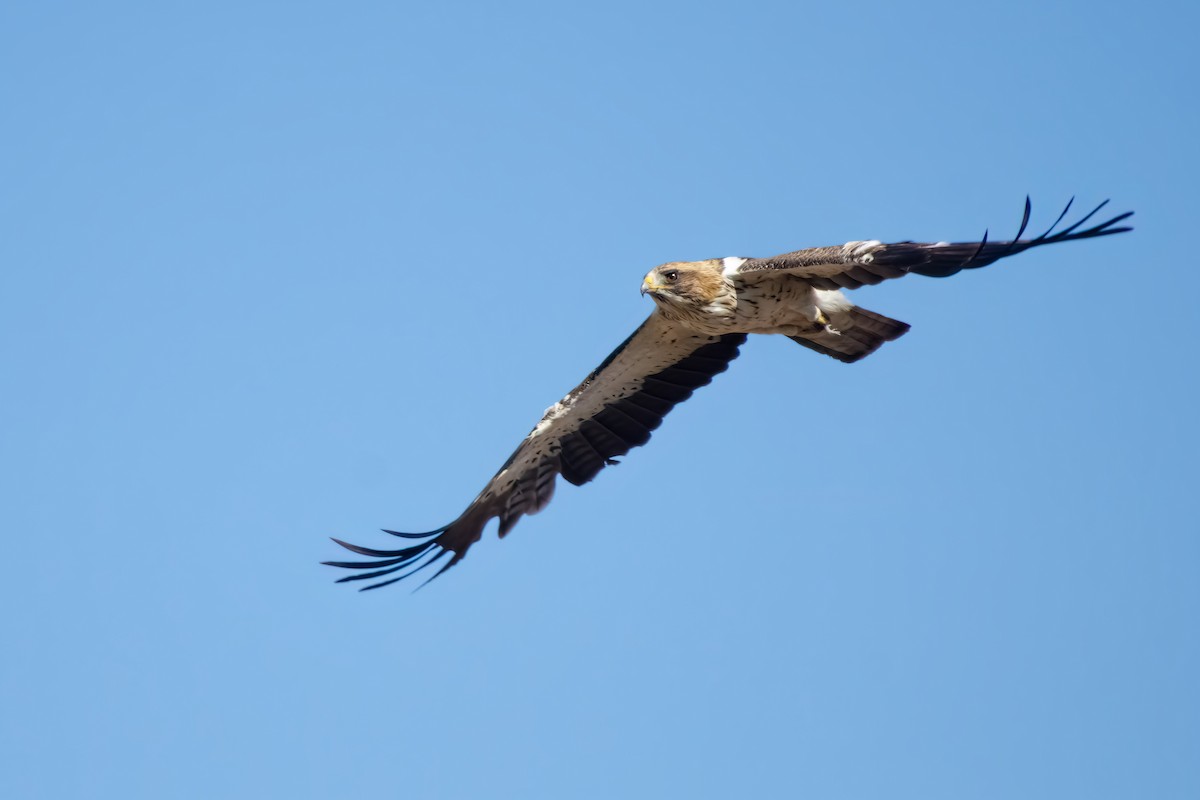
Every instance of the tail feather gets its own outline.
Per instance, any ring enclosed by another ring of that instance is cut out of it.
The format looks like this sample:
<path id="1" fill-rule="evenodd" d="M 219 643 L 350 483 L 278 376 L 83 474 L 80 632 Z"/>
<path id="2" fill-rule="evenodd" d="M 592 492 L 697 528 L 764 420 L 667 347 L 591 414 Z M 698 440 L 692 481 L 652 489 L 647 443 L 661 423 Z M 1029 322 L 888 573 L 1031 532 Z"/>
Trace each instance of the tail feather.
<path id="1" fill-rule="evenodd" d="M 875 352 L 883 343 L 897 339 L 909 330 L 909 324 L 852 305 L 849 309 L 836 311 L 831 316 L 832 326 L 839 333 L 832 333 L 823 328 L 808 334 L 789 337 L 794 341 L 808 348 L 846 363 L 853 363 Z"/>

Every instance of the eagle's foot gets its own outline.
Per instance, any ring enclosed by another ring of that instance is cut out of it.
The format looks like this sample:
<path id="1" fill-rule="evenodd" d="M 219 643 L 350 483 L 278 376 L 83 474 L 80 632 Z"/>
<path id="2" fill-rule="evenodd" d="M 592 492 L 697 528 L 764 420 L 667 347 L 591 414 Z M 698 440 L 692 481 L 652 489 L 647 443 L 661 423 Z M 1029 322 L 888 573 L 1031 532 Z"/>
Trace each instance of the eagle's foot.
<path id="1" fill-rule="evenodd" d="M 827 316 L 818 308 L 815 322 L 823 326 L 824 331 L 832 335 L 841 335 L 841 331 L 835 328 Z"/>

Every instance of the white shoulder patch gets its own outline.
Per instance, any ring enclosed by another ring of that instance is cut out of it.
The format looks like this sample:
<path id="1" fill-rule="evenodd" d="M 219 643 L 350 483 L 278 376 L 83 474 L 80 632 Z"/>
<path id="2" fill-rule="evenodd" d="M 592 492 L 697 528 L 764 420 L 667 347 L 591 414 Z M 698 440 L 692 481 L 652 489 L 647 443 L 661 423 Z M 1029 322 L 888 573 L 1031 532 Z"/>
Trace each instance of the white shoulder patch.
<path id="1" fill-rule="evenodd" d="M 849 242 L 843 245 L 842 249 L 844 256 L 853 260 L 860 260 L 865 263 L 869 263 L 873 257 L 872 252 L 883 244 L 878 240 L 867 240 L 865 241 L 855 241 Z"/>
<path id="2" fill-rule="evenodd" d="M 540 436 L 548 430 L 552 423 L 566 414 L 568 409 L 564 402 L 560 401 L 547 409 L 542 419 L 531 432 L 527 438 L 532 438 L 536 436 Z"/>
<path id="3" fill-rule="evenodd" d="M 745 263 L 747 259 L 738 257 L 726 257 L 722 259 L 723 269 L 723 273 L 726 277 L 734 275 L 741 266 Z"/>

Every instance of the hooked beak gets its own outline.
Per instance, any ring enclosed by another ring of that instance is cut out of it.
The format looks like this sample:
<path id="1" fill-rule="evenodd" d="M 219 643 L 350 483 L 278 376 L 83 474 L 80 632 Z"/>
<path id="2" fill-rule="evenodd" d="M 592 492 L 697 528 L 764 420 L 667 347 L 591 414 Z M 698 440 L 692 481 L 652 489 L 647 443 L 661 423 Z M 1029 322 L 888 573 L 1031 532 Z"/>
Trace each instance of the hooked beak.
<path id="1" fill-rule="evenodd" d="M 640 293 L 644 296 L 649 293 L 652 294 L 665 287 L 653 282 L 650 276 L 646 276 L 641 287 Z"/>

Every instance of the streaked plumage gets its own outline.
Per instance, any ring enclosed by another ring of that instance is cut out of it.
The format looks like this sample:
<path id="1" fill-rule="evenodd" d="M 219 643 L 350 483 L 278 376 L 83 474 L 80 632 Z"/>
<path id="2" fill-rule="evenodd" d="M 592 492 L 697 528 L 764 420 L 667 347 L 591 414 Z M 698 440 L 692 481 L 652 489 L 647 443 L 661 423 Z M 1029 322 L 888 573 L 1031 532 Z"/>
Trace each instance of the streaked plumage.
<path id="1" fill-rule="evenodd" d="M 424 533 L 385 532 L 415 543 L 398 549 L 372 549 L 334 540 L 347 549 L 376 560 L 324 563 L 357 571 L 341 581 L 370 580 L 401 573 L 364 587 L 370 589 L 393 583 L 449 556 L 432 578 L 460 561 L 491 519 L 498 518 L 502 538 L 523 515 L 537 513 L 550 502 L 558 475 L 576 486 L 588 482 L 613 459 L 646 442 L 668 412 L 728 366 L 750 333 L 785 335 L 804 346 L 849 364 L 906 333 L 909 325 L 855 306 L 840 291 L 912 274 L 941 277 L 980 267 L 1036 246 L 1104 236 L 1132 230 L 1118 225 L 1133 214 L 1129 211 L 1090 228 L 1079 230 L 1106 202 L 1062 232 L 1053 232 L 1069 210 L 1070 202 L 1046 234 L 1022 241 L 1032 210 L 1028 199 L 1018 235 L 1012 241 L 949 243 L 855 241 L 839 246 L 811 248 L 764 259 L 734 257 L 659 265 L 644 277 L 642 292 L 654 298 L 655 308 L 646 321 L 576 388 L 551 408 L 458 519 L 441 528 Z"/>

